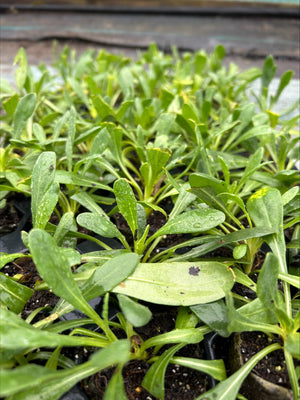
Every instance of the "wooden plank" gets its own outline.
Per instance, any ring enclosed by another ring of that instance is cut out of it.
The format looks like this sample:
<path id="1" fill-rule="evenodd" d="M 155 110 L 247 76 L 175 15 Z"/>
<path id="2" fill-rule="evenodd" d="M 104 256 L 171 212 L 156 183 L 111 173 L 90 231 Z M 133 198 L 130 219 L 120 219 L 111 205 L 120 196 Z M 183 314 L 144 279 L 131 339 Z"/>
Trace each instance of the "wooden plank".
<path id="1" fill-rule="evenodd" d="M 53 10 L 57 9 L 72 10 L 85 10 L 125 12 L 146 12 L 159 13 L 164 12 L 180 13 L 251 13 L 277 14 L 296 15 L 299 11 L 299 5 L 298 0 L 210 0 L 212 1 L 204 0 L 132 0 L 9 0 L 0 3 L 0 8 L 29 9 L 48 9 Z"/>
<path id="2" fill-rule="evenodd" d="M 271 53 L 276 57 L 299 60 L 299 20 L 290 18 L 284 19 L 258 17 L 254 18 L 211 17 L 164 15 L 103 14 L 87 13 L 83 14 L 66 12 L 22 12 L 14 14 L 5 14 L 1 20 L 1 41 L 25 40 L 35 41 L 56 39 L 61 40 L 77 40 L 102 45 L 129 48 L 146 48 L 154 41 L 163 49 L 169 50 L 174 44 L 181 50 L 197 50 L 202 48 L 211 51 L 218 44 L 224 45 L 228 53 L 236 56 L 255 57 L 263 57 Z"/>

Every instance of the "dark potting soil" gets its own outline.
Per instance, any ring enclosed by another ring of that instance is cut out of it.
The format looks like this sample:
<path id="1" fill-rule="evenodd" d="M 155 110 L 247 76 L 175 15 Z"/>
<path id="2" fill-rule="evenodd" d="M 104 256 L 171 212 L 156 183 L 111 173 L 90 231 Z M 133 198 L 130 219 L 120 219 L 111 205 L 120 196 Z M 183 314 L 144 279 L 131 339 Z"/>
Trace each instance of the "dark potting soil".
<path id="1" fill-rule="evenodd" d="M 254 368 L 252 372 L 264 379 L 275 384 L 288 388 L 290 387 L 287 369 L 284 357 L 284 353 L 281 349 L 273 352 L 263 358 Z M 273 343 L 280 343 L 280 339 L 276 337 L 270 337 L 260 332 L 243 332 L 241 335 L 241 353 L 244 364 L 246 362 L 254 355 L 262 349 Z M 300 365 L 300 362 L 295 361 L 296 365 Z"/>

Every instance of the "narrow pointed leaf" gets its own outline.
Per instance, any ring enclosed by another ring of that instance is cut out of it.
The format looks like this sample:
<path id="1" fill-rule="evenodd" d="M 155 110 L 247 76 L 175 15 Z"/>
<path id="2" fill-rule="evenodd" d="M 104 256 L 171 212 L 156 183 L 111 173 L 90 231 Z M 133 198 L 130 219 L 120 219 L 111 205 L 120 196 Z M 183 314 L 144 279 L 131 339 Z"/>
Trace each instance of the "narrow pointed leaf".
<path id="1" fill-rule="evenodd" d="M 236 372 L 228 378 L 218 384 L 215 388 L 210 390 L 204 394 L 196 398 L 196 400 L 236 400 L 238 393 L 243 382 L 247 376 L 258 362 L 268 354 L 280 348 L 280 345 L 274 344 L 265 348 L 255 355 Z"/>
<path id="2" fill-rule="evenodd" d="M 19 139 L 23 130 L 25 127 L 28 120 L 32 115 L 35 109 L 36 105 L 36 94 L 34 93 L 30 93 L 21 98 L 21 99 L 17 105 L 14 115 L 14 137 L 15 139 Z"/>
<path id="3" fill-rule="evenodd" d="M 34 388 L 27 390 L 18 393 L 18 387 L 16 387 L 16 393 L 11 400 L 57 400 L 77 383 L 103 369 L 108 368 L 120 363 L 123 364 L 127 362 L 130 356 L 129 345 L 129 341 L 125 340 L 120 340 L 110 344 L 107 348 L 106 348 L 97 352 L 91 357 L 89 361 L 81 365 L 68 369 L 55 371 L 51 377 L 46 375 L 38 380 Z"/>
<path id="4" fill-rule="evenodd" d="M 119 209 L 122 214 L 126 220 L 130 228 L 134 236 L 137 229 L 137 201 L 135 197 L 132 189 L 129 184 L 124 178 L 117 180 L 114 184 L 114 192 Z"/>
<path id="5" fill-rule="evenodd" d="M 18 283 L 7 275 L 0 273 L 0 304 L 4 305 L 17 314 L 22 311 L 26 303 L 33 294 L 33 290 L 25 286 Z"/>
<path id="6" fill-rule="evenodd" d="M 84 298 L 73 277 L 71 269 L 63 252 L 59 251 L 54 239 L 46 232 L 38 229 L 34 229 L 29 234 L 29 245 L 32 256 L 38 270 L 42 278 L 46 282 L 56 295 L 63 298 L 75 307 L 80 310 L 94 320 L 99 322 L 99 316 L 89 305 Z"/>
<path id="7" fill-rule="evenodd" d="M 33 169 L 31 183 L 31 190 L 32 196 L 31 207 L 33 222 L 33 226 L 36 228 L 44 228 L 50 217 L 57 203 L 58 199 L 59 188 L 58 184 L 54 181 L 55 177 L 56 157 L 55 152 L 42 152 L 36 162 Z"/>
<path id="8" fill-rule="evenodd" d="M 211 375 L 215 380 L 222 381 L 226 379 L 226 372 L 225 365 L 223 360 L 203 360 L 194 358 L 182 357 L 173 357 L 170 362 L 174 364 L 182 366 L 196 370 Z"/>
<path id="9" fill-rule="evenodd" d="M 164 381 L 166 369 L 171 359 L 176 352 L 180 350 L 184 346 L 181 344 L 177 344 L 163 353 L 155 363 L 151 366 L 143 380 L 142 385 L 145 388 L 154 396 L 160 399 L 164 400 L 164 394 L 165 390 L 164 385 Z"/>
<path id="10" fill-rule="evenodd" d="M 128 400 L 128 397 L 126 396 L 122 374 L 122 370 L 121 368 L 117 368 L 117 369 L 114 373 L 108 384 L 104 395 L 103 400 Z"/>
<path id="11" fill-rule="evenodd" d="M 21 351 L 26 349 L 44 347 L 71 346 L 83 346 L 87 341 L 82 337 L 62 335 L 50 332 L 40 330 L 30 325 L 13 313 L 1 308 L 0 323 L 1 347 L 4 349 Z M 99 340 L 99 345 L 102 347 L 104 343 L 101 345 Z M 93 345 L 97 345 L 96 340 Z"/>

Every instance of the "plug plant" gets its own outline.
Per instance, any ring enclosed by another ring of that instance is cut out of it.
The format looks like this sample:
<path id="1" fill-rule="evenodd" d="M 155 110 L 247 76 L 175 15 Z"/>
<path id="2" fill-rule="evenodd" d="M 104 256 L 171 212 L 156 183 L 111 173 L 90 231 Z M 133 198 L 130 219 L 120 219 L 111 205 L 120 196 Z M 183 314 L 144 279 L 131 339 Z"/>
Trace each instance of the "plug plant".
<path id="1" fill-rule="evenodd" d="M 297 117 L 288 115 L 297 105 L 279 112 L 277 107 L 282 93 L 291 81 L 292 72 L 288 71 L 280 78 L 275 94 L 271 94 L 271 83 L 276 71 L 273 58 L 267 57 L 262 69 L 254 68 L 242 72 L 233 64 L 226 68 L 221 64 L 226 51 L 219 45 L 210 55 L 203 51 L 179 54 L 175 48 L 166 55 L 153 44 L 134 61 L 122 56 L 88 50 L 79 57 L 67 47 L 57 56 L 52 70 L 42 64 L 35 70 L 28 65 L 25 51 L 21 48 L 16 56 L 16 83 L 14 87 L 1 80 L 0 208 L 6 207 L 16 195 L 30 197 L 32 221 L 21 234 L 27 251 L 25 256 L 33 262 L 41 278 L 32 289 L 24 285 L 25 275 L 8 276 L 1 272 L 0 316 L 1 354 L 0 367 L 1 381 L 0 396 L 10 399 L 57 399 L 80 381 L 106 368 L 116 368 L 103 399 L 126 398 L 122 369 L 132 360 L 143 360 L 151 365 L 141 385 L 157 398 L 164 399 L 167 365 L 175 364 L 207 373 L 220 382 L 216 387 L 196 399 L 235 399 L 245 378 L 260 359 L 278 349 L 283 349 L 294 399 L 298 397 L 296 360 L 300 358 L 297 346 L 299 338 L 299 288 L 295 263 L 299 256 L 299 206 L 298 173 L 295 168 L 298 140 L 296 133 Z M 233 332 L 260 331 L 280 338 L 281 343 L 268 345 L 228 378 L 223 360 L 208 361 L 193 357 L 183 357 L 179 352 L 185 345 L 201 343 L 206 333 L 215 332 L 227 337 Z M 137 331 L 152 320 L 151 303 L 177 308 L 173 329 L 144 339 Z M 53 292 L 58 298 L 56 306 L 43 316 L 48 307 L 37 308 L 23 320 L 20 313 L 36 291 Z M 89 360 L 79 365 L 64 355 L 63 347 L 86 347 L 90 354 Z M 23 253 L 0 253 L 0 269 L 23 257 Z M 257 268 L 256 261 L 263 242 L 271 248 L 262 265 Z M 253 301 L 235 292 L 236 283 L 253 291 Z M 79 250 L 81 240 L 92 242 L 97 248 L 82 254 Z M 63 315 L 79 309 L 83 316 L 74 320 L 62 320 Z M 92 300 L 102 297 L 102 315 L 90 305 Z M 112 300 L 118 305 L 117 317 L 111 321 L 109 311 Z M 254 81 L 262 83 L 258 95 L 251 88 Z M 152 222 L 159 216 L 158 227 Z"/>

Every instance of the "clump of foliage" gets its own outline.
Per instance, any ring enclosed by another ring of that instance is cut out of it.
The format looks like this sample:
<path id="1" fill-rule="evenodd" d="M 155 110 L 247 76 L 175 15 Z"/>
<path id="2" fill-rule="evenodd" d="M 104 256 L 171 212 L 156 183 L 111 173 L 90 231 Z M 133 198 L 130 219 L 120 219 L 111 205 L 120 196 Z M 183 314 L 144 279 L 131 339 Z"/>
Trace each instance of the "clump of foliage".
<path id="1" fill-rule="evenodd" d="M 1 80 L 0 208 L 18 193 L 31 199 L 32 228 L 22 232 L 22 239 L 28 250 L 26 256 L 33 260 L 43 281 L 36 284 L 35 290 L 52 290 L 60 299 L 47 318 L 32 322 L 42 309 L 35 310 L 25 321 L 19 315 L 34 291 L 23 285 L 24 277 L 0 275 L 2 291 L 0 296 L 1 374 L 2 383 L 0 395 L 13 399 L 57 399 L 79 381 L 107 367 L 116 366 L 116 372 L 107 387 L 105 399 L 125 398 L 121 368 L 131 359 L 146 360 L 152 364 L 142 384 L 155 397 L 164 399 L 164 378 L 167 365 L 172 362 L 206 372 L 221 382 L 214 389 L 197 399 L 235 399 L 246 376 L 260 359 L 270 352 L 283 348 L 294 397 L 299 395 L 294 359 L 299 359 L 299 299 L 297 271 L 290 266 L 299 255 L 299 177 L 295 167 L 298 139 L 296 132 L 297 117 L 290 114 L 298 104 L 278 114 L 273 109 L 292 77 L 292 71 L 287 71 L 280 79 L 275 93 L 270 93 L 270 85 L 277 69 L 271 56 L 267 57 L 262 69 L 254 68 L 241 72 L 236 65 L 223 66 L 224 48 L 218 45 L 212 55 L 205 52 L 165 54 L 152 45 L 134 61 L 122 56 L 88 50 L 78 58 L 68 47 L 58 55 L 52 70 L 42 64 L 33 70 L 28 64 L 25 51 L 21 48 L 16 57 L 16 88 Z M 280 336 L 282 343 L 266 347 L 227 379 L 223 360 L 208 361 L 174 356 L 186 344 L 199 343 L 207 332 L 215 331 L 226 338 L 233 332 L 254 331 Z M 151 321 L 151 310 L 142 301 L 179 307 L 173 330 L 143 341 L 134 330 Z M 84 364 L 76 365 L 60 353 L 64 346 L 82 346 L 97 349 Z M 257 255 L 264 242 L 271 248 L 260 271 L 257 284 L 253 279 Z M 234 292 L 235 282 L 253 291 L 255 300 L 248 300 Z M 0 268 L 25 255 L 19 253 L 0 253 Z M 81 239 L 93 242 L 97 250 L 82 254 L 77 246 Z M 87 317 L 70 321 L 58 319 L 75 308 Z M 110 297 L 116 299 L 120 311 L 114 321 L 109 320 Z M 103 312 L 100 316 L 88 303 L 99 296 L 103 296 Z M 165 223 L 155 230 L 150 219 L 160 214 Z M 254 93 L 250 85 L 259 78 L 261 82 L 261 93 Z M 178 239 L 172 245 L 163 245 L 168 236 Z M 100 327 L 96 332 L 85 327 L 91 323 Z M 287 229 L 292 240 L 287 244 L 284 234 Z M 282 291 L 277 288 L 278 278 L 282 283 Z"/>

